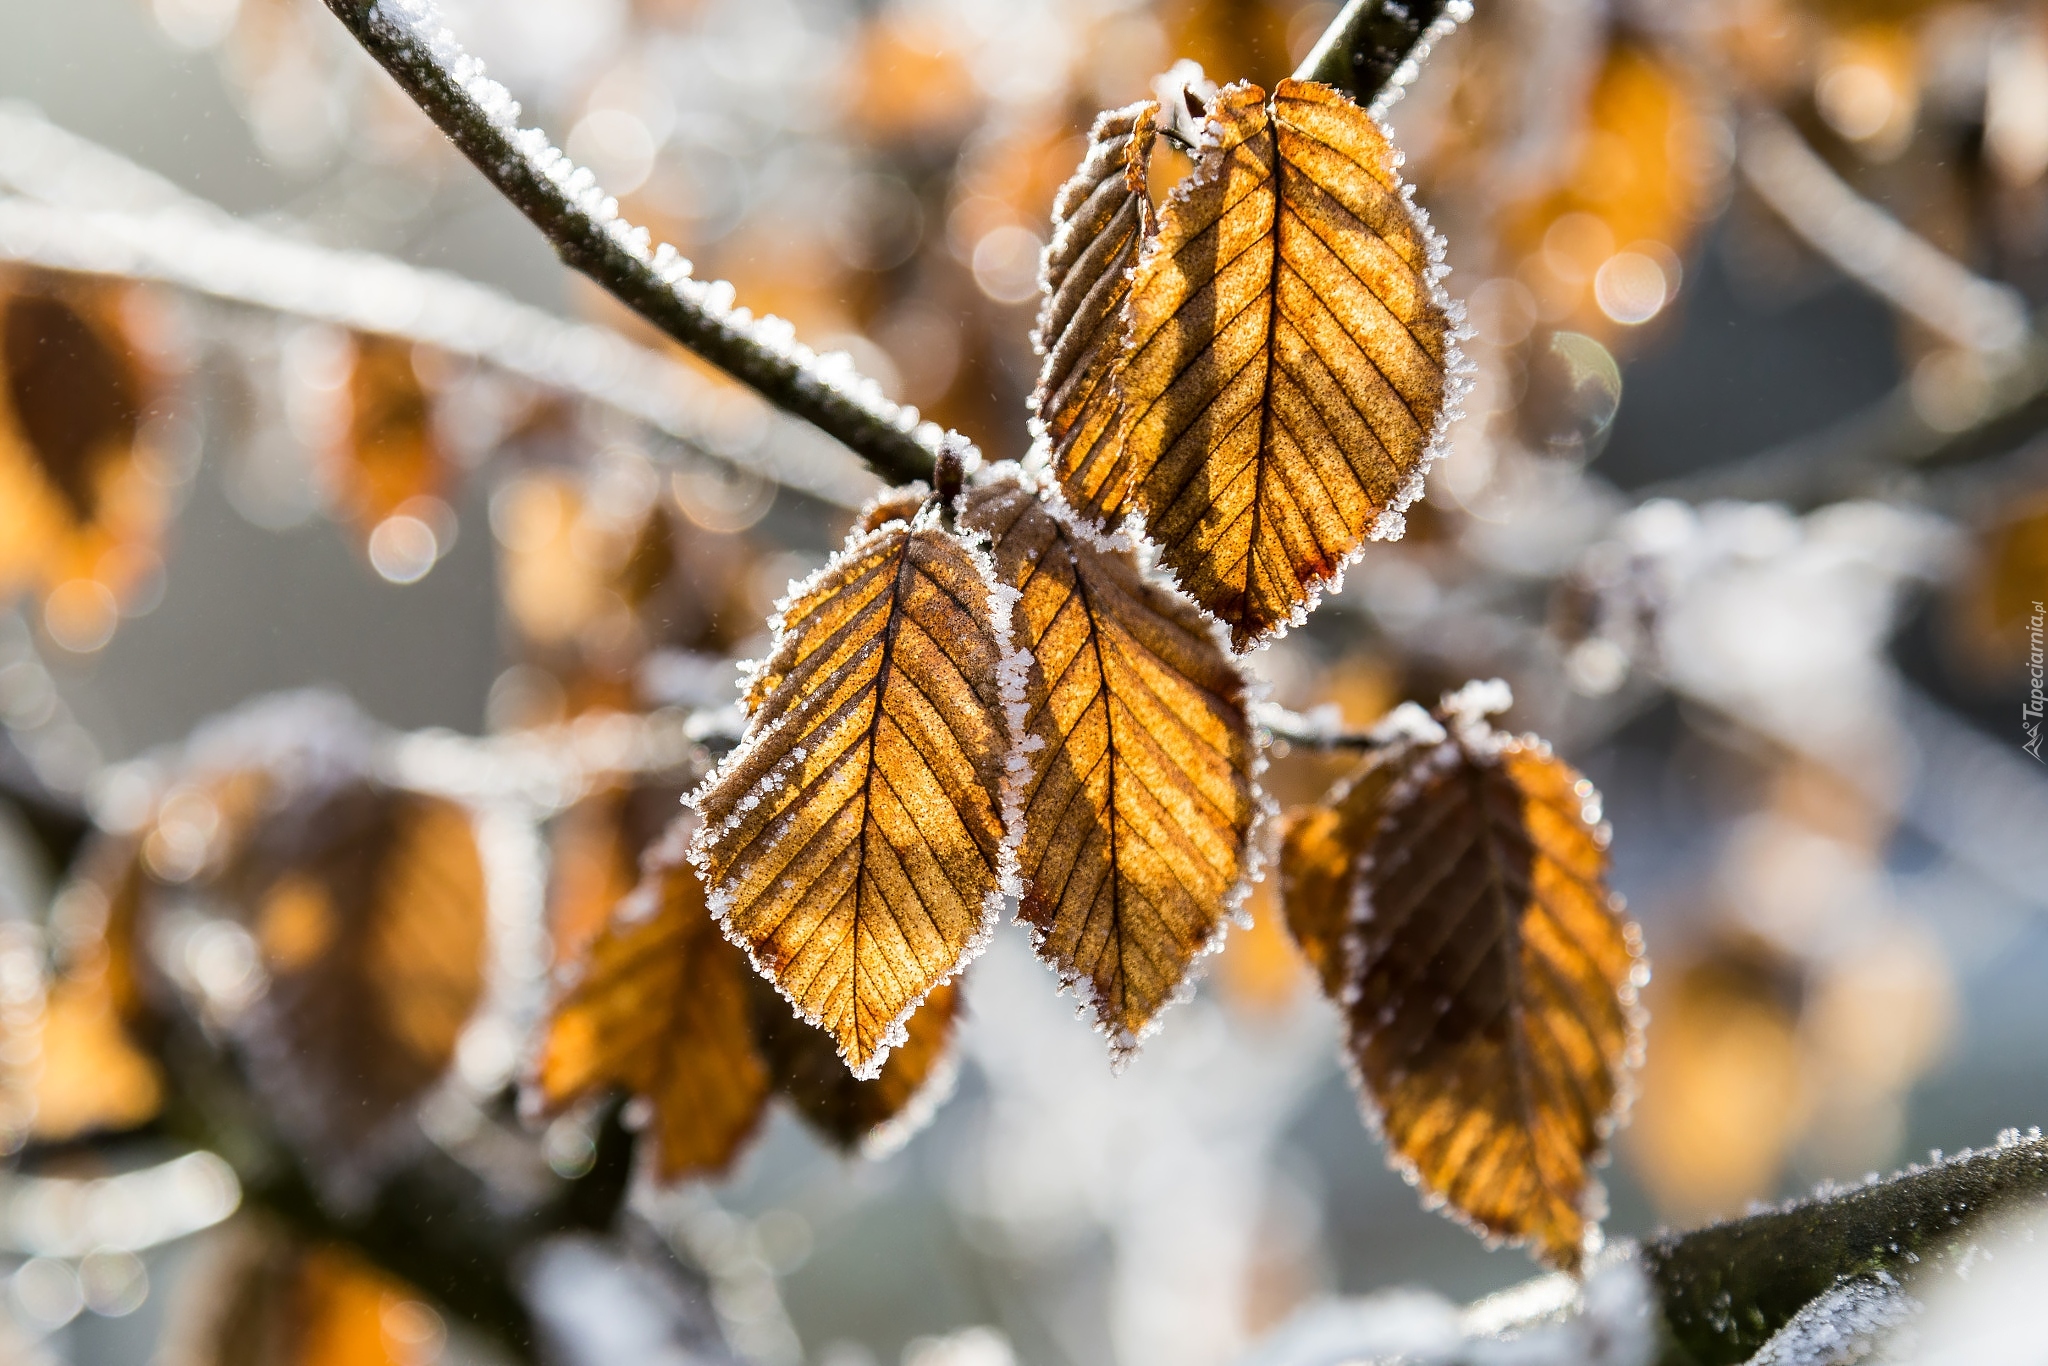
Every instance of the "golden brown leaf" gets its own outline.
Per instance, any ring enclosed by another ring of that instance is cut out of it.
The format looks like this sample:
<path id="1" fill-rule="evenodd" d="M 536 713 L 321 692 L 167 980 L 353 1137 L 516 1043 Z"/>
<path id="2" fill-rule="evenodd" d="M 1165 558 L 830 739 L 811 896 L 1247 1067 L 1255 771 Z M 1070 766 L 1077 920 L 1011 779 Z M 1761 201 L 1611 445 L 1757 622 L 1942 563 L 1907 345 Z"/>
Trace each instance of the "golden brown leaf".
<path id="1" fill-rule="evenodd" d="M 260 821 L 221 879 L 260 952 L 269 988 L 240 1021 L 243 1040 L 262 1083 L 284 1098 L 279 1117 L 302 1143 L 345 1160 L 363 1157 L 385 1123 L 422 1095 L 446 1071 L 462 1029 L 482 996 L 487 915 L 483 864 L 469 814 L 445 799 L 354 782 L 287 802 Z"/>
<path id="2" fill-rule="evenodd" d="M 578 980 L 554 1007 L 534 1078 L 542 1108 L 554 1113 L 611 1085 L 645 1097 L 652 1105 L 658 1174 L 666 1181 L 727 1168 L 756 1126 L 770 1091 L 768 1064 L 757 1041 L 749 983 L 753 975 L 743 953 L 725 939 L 706 905 L 702 881 L 687 863 L 678 857 L 649 869 L 639 891 L 591 943 Z M 677 834 L 687 840 L 696 818 L 687 815 Z"/>
<path id="3" fill-rule="evenodd" d="M 1347 943 L 1352 919 L 1352 878 L 1357 852 L 1370 836 L 1381 807 L 1400 770 L 1377 755 L 1338 783 L 1319 805 L 1291 809 L 1283 820 L 1279 872 L 1282 906 L 1289 929 L 1332 1000 L 1341 1000 L 1350 965 Z"/>
<path id="4" fill-rule="evenodd" d="M 1636 40 L 1615 41 L 1600 62 L 1587 91 L 1582 117 L 1585 132 L 1555 181 L 1502 213 L 1503 274 L 1517 274 L 1535 289 L 1543 317 L 1618 345 L 1678 287 L 1676 268 L 1719 203 L 1718 179 L 1725 171 L 1713 151 L 1713 118 L 1706 93 L 1678 63 Z"/>
<path id="5" fill-rule="evenodd" d="M 119 604 L 161 567 L 155 550 L 167 512 L 156 454 L 144 439 L 143 411 L 165 383 L 137 322 L 146 315 L 146 296 L 132 289 L 56 276 L 0 276 L 0 597 L 34 583 L 54 591 L 45 615 L 59 641 L 104 643 Z"/>
<path id="6" fill-rule="evenodd" d="M 1969 661 L 1985 673 L 1998 674 L 2015 669 L 2026 661 L 2030 620 L 2048 582 L 2048 491 L 2035 491 L 2002 499 L 1993 516 L 1975 527 L 1976 555 L 1970 572 L 1960 585 L 1960 610 L 1952 614 L 1953 630 Z"/>
<path id="7" fill-rule="evenodd" d="M 166 1366 L 427 1366 L 439 1358 L 447 1335 L 442 1318 L 409 1286 L 340 1246 L 305 1242 L 267 1219 L 245 1214 L 211 1235 L 194 1266 L 183 1278 L 158 1359 Z"/>
<path id="8" fill-rule="evenodd" d="M 951 1075 L 950 1051 L 959 1005 L 959 986 L 951 981 L 934 989 L 907 1023 L 906 1040 L 890 1052 L 877 1077 L 865 1081 L 852 1075 L 838 1055 L 831 1038 L 794 1015 L 785 1000 L 754 977 L 756 1019 L 762 1047 L 774 1072 L 776 1088 L 808 1124 L 843 1150 L 854 1151 L 879 1139 L 886 1147 L 907 1123 L 915 1124 L 923 1107 L 917 1103 L 928 1094 L 943 1093 Z"/>
<path id="9" fill-rule="evenodd" d="M 1727 1216 L 1776 1190 L 1785 1161 L 1811 1114 L 1810 1079 L 1799 1033 L 1807 992 L 1800 966 L 1781 951 L 1750 936 L 1728 936 L 1704 946 L 1653 983 L 1649 999 L 1657 1024 L 1657 1046 L 1642 1074 L 1640 1093 L 1632 1107 L 1626 1156 L 1666 1217 L 1696 1220 Z"/>
<path id="10" fill-rule="evenodd" d="M 961 525 L 989 533 L 999 578 L 1019 591 L 1014 617 L 1016 644 L 1035 658 L 1026 683 L 1025 745 L 1033 747 L 1031 779 L 1018 790 L 1024 818 L 1019 919 L 1032 926 L 1039 953 L 1085 996 L 1119 1054 L 1132 1049 L 1186 980 L 1193 961 L 1213 946 L 1246 885 L 1249 836 L 1257 804 L 1252 775 L 1254 751 L 1241 674 L 1199 610 L 1146 578 L 1133 554 L 1102 549 L 1015 478 L 985 482 L 967 494 Z"/>
<path id="11" fill-rule="evenodd" d="M 157 1115 L 162 1099 L 162 1077 L 153 1059 L 140 1049 L 129 1033 L 143 1011 L 143 990 L 136 954 L 144 881 L 143 865 L 134 842 L 99 839 L 80 857 L 79 870 L 53 907 L 51 927 L 59 969 L 44 1001 L 32 1134 L 42 1141 L 61 1141 L 96 1131 L 119 1131 L 145 1123 Z"/>
<path id="12" fill-rule="evenodd" d="M 640 883 L 642 855 L 676 818 L 683 793 L 680 788 L 662 783 L 609 785 L 584 797 L 557 817 L 550 833 L 550 871 L 547 919 L 554 963 L 560 968 L 579 960 L 592 940 L 607 926 L 615 910 Z"/>
<path id="13" fill-rule="evenodd" d="M 365 531 L 397 512 L 411 499 L 440 492 L 445 478 L 445 464 L 435 431 L 433 405 L 415 366 L 414 345 L 408 341 L 364 333 L 356 338 L 348 385 L 349 415 L 344 442 L 329 455 L 343 508 Z"/>
<path id="14" fill-rule="evenodd" d="M 1616 1116 L 1623 1073 L 1637 1047 L 1638 936 L 1604 886 L 1606 833 L 1592 788 L 1537 740 L 1497 735 L 1473 714 L 1455 714 L 1440 738 L 1421 725 L 1392 736 L 1324 813 L 1294 821 L 1284 862 L 1290 921 L 1329 963 L 1332 926 L 1342 923 L 1343 989 L 1351 1062 L 1395 1154 L 1430 1193 L 1490 1235 L 1532 1243 L 1547 1263 L 1576 1270 L 1584 1249 L 1590 1169 Z"/>
<path id="15" fill-rule="evenodd" d="M 1103 113 L 1091 129 L 1089 146 L 1078 170 L 1059 191 L 1053 210 L 1052 243 L 1043 263 L 1043 298 L 1033 342 L 1045 356 L 1031 404 L 1053 464 L 1061 470 L 1088 466 L 1099 451 L 1116 441 L 1119 392 L 1112 376 L 1129 326 L 1125 310 L 1133 267 L 1152 226 L 1146 180 L 1159 110 L 1154 100 Z"/>
<path id="16" fill-rule="evenodd" d="M 935 507 L 911 523 L 896 521 L 854 537 L 816 577 L 794 588 L 777 622 L 776 644 L 748 692 L 758 700 L 745 741 L 691 799 L 705 819 L 693 852 L 727 932 L 810 1021 L 829 1031 L 857 1076 L 872 1077 L 920 1000 L 965 965 L 988 935 L 1015 865 L 1005 834 L 1003 786 L 1010 745 L 1004 702 L 1020 685 L 1010 651 L 1007 604 L 969 548 L 938 524 Z"/>
<path id="17" fill-rule="evenodd" d="M 1395 151 L 1371 116 L 1336 91 L 1313 83 L 1282 81 L 1269 107 L 1264 90 L 1243 83 L 1222 91 L 1208 118 L 1212 142 L 1161 210 L 1158 233 L 1142 252 L 1130 287 L 1128 348 L 1119 368 L 1121 440 L 1071 450 L 1055 465 L 1072 503 L 1101 520 L 1135 508 L 1186 591 L 1227 624 L 1239 649 L 1294 621 L 1367 538 L 1399 534 L 1402 510 L 1419 493 L 1422 468 L 1446 421 L 1455 351 L 1450 310 L 1438 287 L 1432 238 L 1397 177 Z"/>
<path id="18" fill-rule="evenodd" d="M 754 973 L 743 952 L 725 938 L 706 905 L 701 879 L 680 855 L 698 819 L 687 815 L 651 859 L 640 888 L 589 946 L 579 979 L 554 1006 L 533 1078 L 537 1108 L 552 1114 L 614 1085 L 650 1102 L 657 1148 L 656 1171 L 664 1181 L 725 1171 L 757 1127 L 770 1093 L 783 1093 L 807 1122 L 841 1147 L 852 1149 L 903 1113 L 942 1073 L 956 1011 L 956 989 L 951 983 L 937 987 L 909 1022 L 907 1042 L 893 1050 L 874 1081 L 853 1078 L 829 1036 L 794 1015 L 788 1002 Z"/>

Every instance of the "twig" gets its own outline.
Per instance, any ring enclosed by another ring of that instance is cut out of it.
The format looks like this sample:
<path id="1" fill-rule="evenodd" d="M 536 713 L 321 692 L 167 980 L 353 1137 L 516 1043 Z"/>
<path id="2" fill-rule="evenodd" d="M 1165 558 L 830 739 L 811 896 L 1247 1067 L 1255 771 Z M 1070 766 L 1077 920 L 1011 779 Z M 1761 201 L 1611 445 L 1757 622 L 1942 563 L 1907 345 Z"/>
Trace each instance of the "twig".
<path id="1" fill-rule="evenodd" d="M 1903 1280 L 1944 1269 L 1969 1246 L 1987 1217 L 2024 1208 L 2048 1195 L 2048 1141 L 2007 1131 L 1996 1148 L 1970 1153 L 1878 1183 L 1821 1196 L 1746 1218 L 1660 1238 L 1643 1246 L 1642 1255 L 1674 1338 L 1703 1366 L 1728 1366 L 1747 1359 L 1803 1306 L 1844 1278 L 1884 1272 Z"/>
<path id="2" fill-rule="evenodd" d="M 1721 498 L 1780 502 L 1801 511 L 1876 491 L 1907 473 L 1938 470 L 2006 455 L 2048 427 L 2048 349 L 2036 341 L 1991 382 L 1982 417 L 1961 431 L 1941 431 L 1927 422 L 1914 401 L 1910 380 L 1874 404 L 1818 432 L 1695 474 L 1647 486 L 1636 493 L 1639 498 L 1672 497 L 1697 502 Z"/>
<path id="3" fill-rule="evenodd" d="M 0 259 L 54 269 L 162 283 L 220 300 L 439 347 L 453 354 L 474 357 L 512 376 L 611 407 L 729 464 L 845 507 L 857 507 L 874 493 L 875 481 L 855 460 L 791 421 L 752 448 L 736 448 L 711 436 L 700 416 L 722 400 L 681 362 L 635 344 L 602 326 L 567 322 L 452 274 L 416 268 L 374 253 L 336 250 L 292 240 L 226 216 L 209 205 L 183 204 L 131 212 L 75 209 L 12 196 L 0 199 Z"/>
<path id="4" fill-rule="evenodd" d="M 1757 110 L 1744 121 L 1738 165 L 1747 183 L 1803 240 L 1865 286 L 1956 345 L 1987 356 L 2014 353 L 2029 337 L 2028 315 L 2022 298 L 2011 288 L 1983 280 L 1854 191 L 1812 149 L 1788 122 L 1773 112 Z"/>
<path id="5" fill-rule="evenodd" d="M 1318 708 L 1305 715 L 1270 703 L 1258 703 L 1252 708 L 1251 720 L 1272 741 L 1299 748 L 1322 752 L 1346 750 L 1367 751 L 1384 747 L 1389 741 L 1388 737 L 1374 731 L 1345 729 L 1335 707 Z"/>
<path id="6" fill-rule="evenodd" d="M 842 355 L 821 357 L 797 341 L 789 323 L 736 308 L 730 284 L 692 280 L 690 263 L 668 246 L 653 247 L 648 232 L 619 218 L 616 200 L 603 194 L 590 171 L 576 166 L 539 131 L 518 126 L 519 106 L 441 26 L 427 0 L 326 0 L 329 9 L 483 174 L 543 233 L 565 263 L 585 274 L 677 341 L 750 387 L 771 403 L 843 442 L 890 483 L 929 477 L 944 431 L 920 420 L 915 409 L 893 404 Z"/>
<path id="7" fill-rule="evenodd" d="M 1383 114 L 1418 73 L 1433 44 L 1472 16 L 1471 0 L 1350 0 L 1328 27 L 1294 74 L 1296 79 L 1318 81 L 1346 91 L 1376 114 Z"/>

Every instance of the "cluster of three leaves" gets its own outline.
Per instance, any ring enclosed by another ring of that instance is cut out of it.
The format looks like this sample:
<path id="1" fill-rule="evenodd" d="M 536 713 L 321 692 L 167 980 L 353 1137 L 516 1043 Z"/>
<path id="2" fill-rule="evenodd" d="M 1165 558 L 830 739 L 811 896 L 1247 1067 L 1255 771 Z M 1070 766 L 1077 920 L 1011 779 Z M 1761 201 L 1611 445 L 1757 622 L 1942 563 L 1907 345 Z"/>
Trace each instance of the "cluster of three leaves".
<path id="1" fill-rule="evenodd" d="M 791 1010 L 748 984 L 747 957 L 845 1061 L 839 1077 L 878 1078 L 882 1088 L 830 1133 L 847 1142 L 909 1102 L 951 1030 L 951 979 L 986 940 L 1008 890 L 1066 981 L 1085 992 L 1119 1049 L 1132 1047 L 1218 933 L 1243 876 L 1255 808 L 1253 743 L 1241 676 L 1198 612 L 1145 576 L 1132 553 L 1105 547 L 1058 514 L 1027 481 L 1005 471 L 964 492 L 950 510 L 916 490 L 885 497 L 863 517 L 841 555 L 785 604 L 778 645 L 748 685 L 753 733 L 694 798 L 692 854 L 710 890 L 704 895 L 671 838 L 648 859 L 647 884 L 593 946 L 580 980 L 558 1007 L 538 1077 L 543 1097 L 556 1106 L 612 1082 L 657 1100 L 665 1170 L 675 1174 L 722 1166 L 778 1084 L 815 1118 L 825 1117 L 758 1041 Z M 716 1111 L 728 1117 L 713 1133 L 695 1118 Z"/>

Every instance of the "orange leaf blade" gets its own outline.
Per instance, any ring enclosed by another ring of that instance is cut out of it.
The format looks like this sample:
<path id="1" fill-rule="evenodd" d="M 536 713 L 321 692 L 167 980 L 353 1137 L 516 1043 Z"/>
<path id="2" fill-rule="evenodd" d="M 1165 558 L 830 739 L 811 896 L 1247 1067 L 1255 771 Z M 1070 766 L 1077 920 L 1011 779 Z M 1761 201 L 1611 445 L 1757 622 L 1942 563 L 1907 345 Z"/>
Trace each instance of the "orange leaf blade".
<path id="1" fill-rule="evenodd" d="M 777 643 L 748 690 L 758 700 L 745 740 L 691 799 L 705 819 L 693 852 L 725 931 L 812 1023 L 830 1032 L 856 1076 L 873 1077 L 917 1004 L 979 951 L 1013 877 L 1014 855 L 1006 834 L 1004 787 L 1011 748 L 1005 703 L 1016 688 L 1004 597 L 985 576 L 984 562 L 941 526 L 932 512 L 856 534 L 825 570 L 794 590 L 778 624 Z"/>
<path id="2" fill-rule="evenodd" d="M 1024 821 L 1019 918 L 1033 929 L 1039 954 L 1087 999 L 1119 1055 L 1133 1049 L 1185 983 L 1194 961 L 1214 945 L 1246 888 L 1249 836 L 1258 804 L 1252 777 L 1254 750 L 1242 676 L 1200 612 L 1146 577 L 1131 553 L 1102 550 L 1015 478 L 1001 478 L 969 491 L 962 523 L 991 534 L 999 578 L 1019 590 L 1015 621 L 1017 644 L 1035 657 L 1026 684 L 1026 744 L 1035 744 L 1033 774 L 1019 792 Z"/>

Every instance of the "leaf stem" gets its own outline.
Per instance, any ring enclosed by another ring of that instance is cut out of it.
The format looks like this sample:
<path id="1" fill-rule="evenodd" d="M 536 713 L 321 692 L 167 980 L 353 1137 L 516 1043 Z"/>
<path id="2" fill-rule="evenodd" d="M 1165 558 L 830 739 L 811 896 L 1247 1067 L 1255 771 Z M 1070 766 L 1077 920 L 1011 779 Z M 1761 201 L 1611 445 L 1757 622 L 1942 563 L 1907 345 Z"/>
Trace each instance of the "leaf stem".
<path id="1" fill-rule="evenodd" d="M 1414 77 L 1434 41 L 1471 16 L 1470 0 L 1349 0 L 1295 72 L 1295 79 L 1320 82 L 1343 90 L 1379 114 Z"/>
<path id="2" fill-rule="evenodd" d="M 732 306 L 730 286 L 689 279 L 689 264 L 669 248 L 651 249 L 646 231 L 627 224 L 587 171 L 577 168 L 538 132 L 517 126 L 518 107 L 442 29 L 423 0 L 325 0 L 329 8 L 364 48 L 501 193 L 541 231 L 564 262 L 593 280 L 666 334 L 790 414 L 808 421 L 851 449 L 892 484 L 930 476 L 941 433 L 932 423 L 919 424 L 915 410 L 892 404 L 842 357 L 826 362 L 796 341 L 788 324 Z"/>

